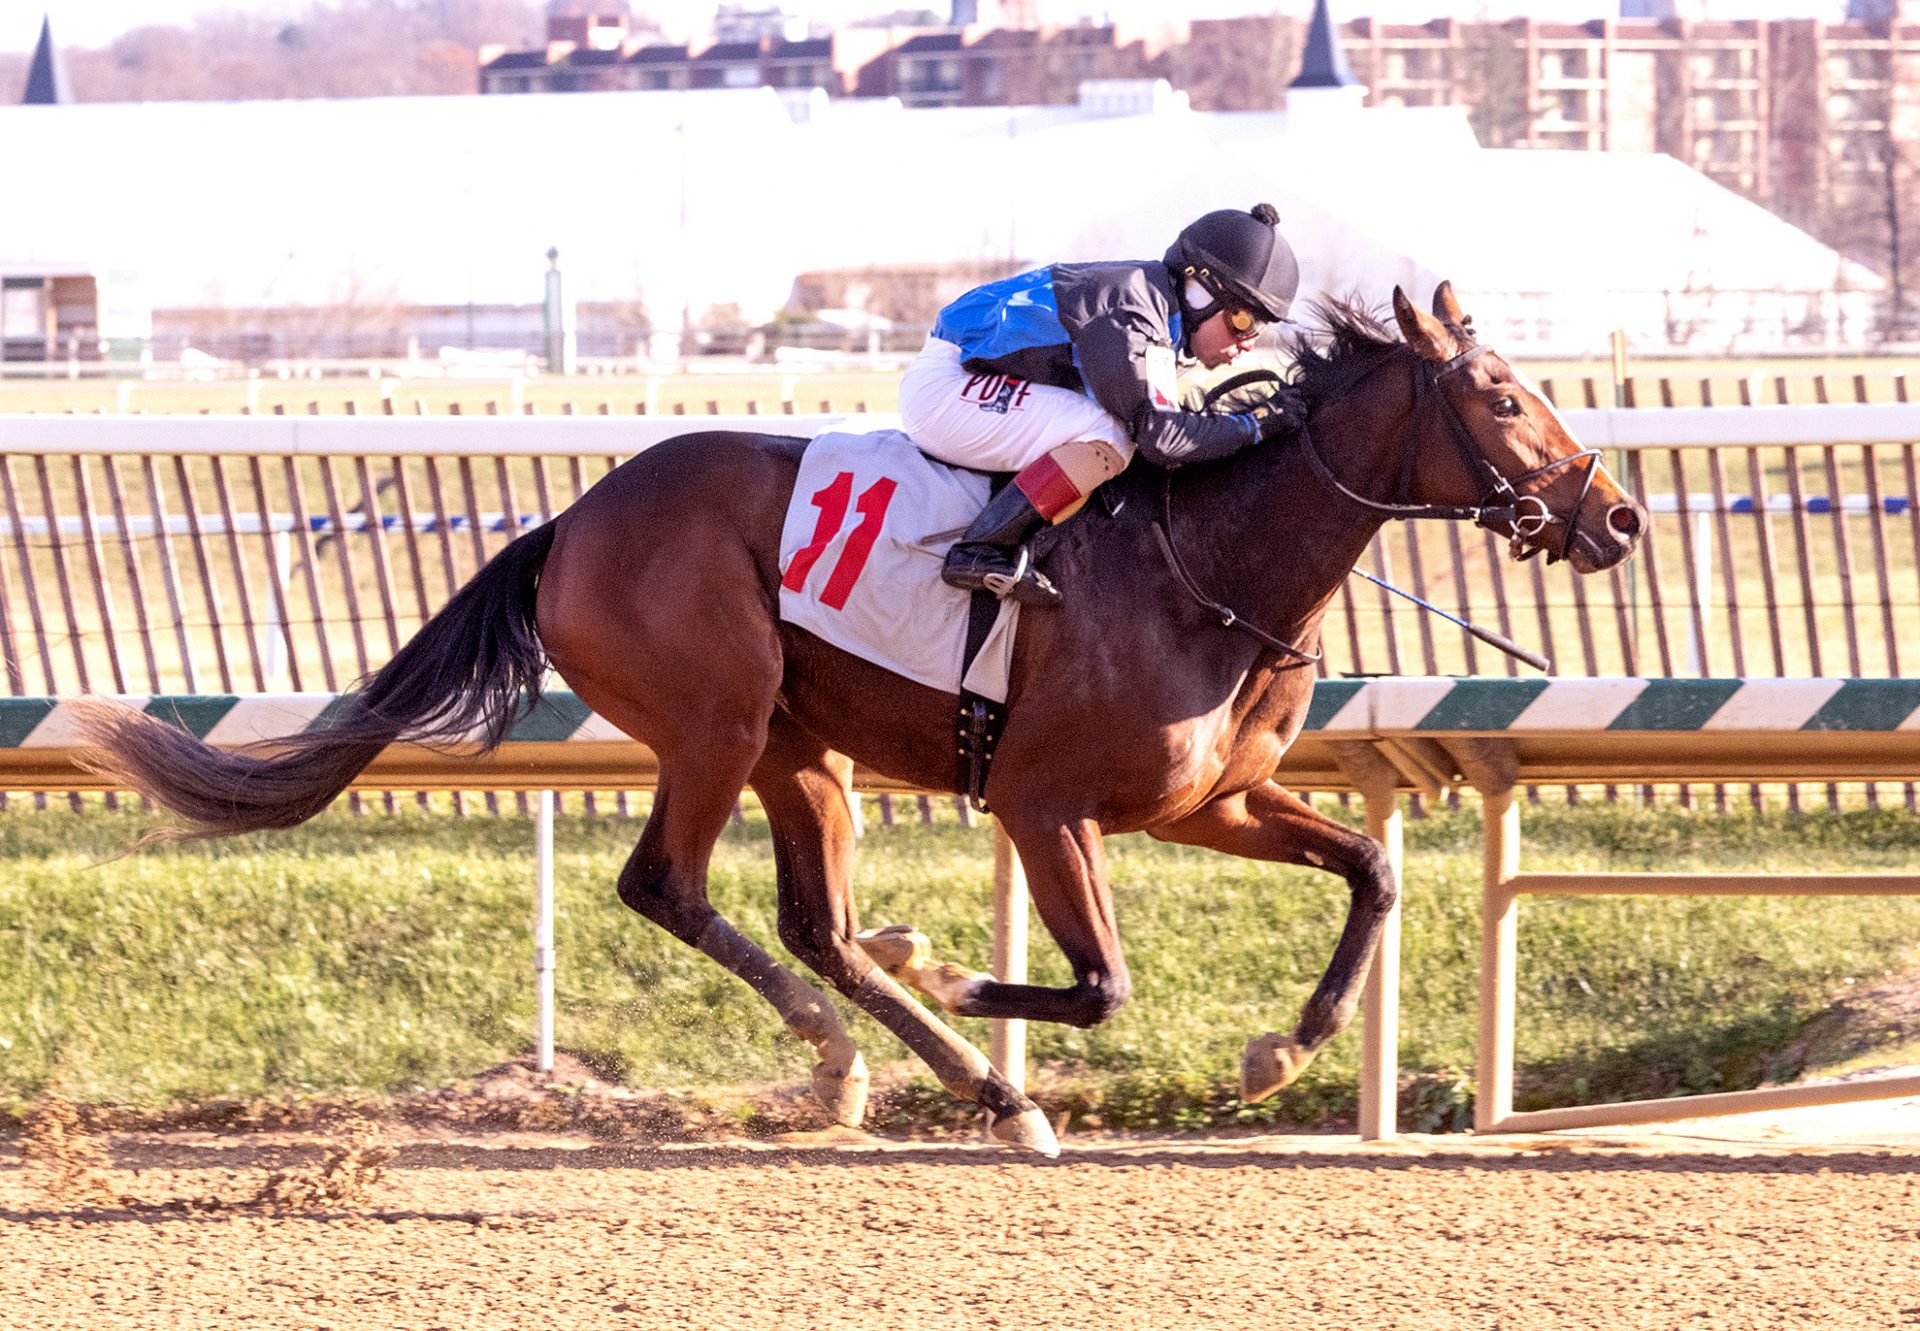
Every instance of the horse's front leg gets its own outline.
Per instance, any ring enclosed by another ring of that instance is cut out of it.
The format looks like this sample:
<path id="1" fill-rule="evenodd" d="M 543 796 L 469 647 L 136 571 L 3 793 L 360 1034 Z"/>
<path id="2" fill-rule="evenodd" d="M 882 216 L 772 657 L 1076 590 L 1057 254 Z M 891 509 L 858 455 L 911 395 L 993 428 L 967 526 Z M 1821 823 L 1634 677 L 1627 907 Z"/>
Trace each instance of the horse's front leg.
<path id="1" fill-rule="evenodd" d="M 1313 866 L 1344 876 L 1351 891 L 1348 913 L 1328 968 L 1306 1003 L 1292 1036 L 1267 1033 L 1250 1040 L 1242 1060 L 1241 1097 L 1250 1103 L 1265 1098 L 1294 1081 L 1323 1046 L 1352 1020 L 1385 919 L 1397 899 L 1397 886 L 1385 849 L 1377 842 L 1314 811 L 1305 801 L 1271 781 L 1254 790 L 1218 799 L 1176 822 L 1148 828 L 1149 834 L 1161 840 L 1203 847 L 1246 858 Z"/>

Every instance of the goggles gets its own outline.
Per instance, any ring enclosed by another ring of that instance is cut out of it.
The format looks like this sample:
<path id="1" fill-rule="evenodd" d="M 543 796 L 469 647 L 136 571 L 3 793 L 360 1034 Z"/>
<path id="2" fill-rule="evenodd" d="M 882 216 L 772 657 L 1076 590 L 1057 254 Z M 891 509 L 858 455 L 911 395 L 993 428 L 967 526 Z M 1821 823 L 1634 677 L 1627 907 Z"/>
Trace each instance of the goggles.
<path id="1" fill-rule="evenodd" d="M 1268 325 L 1266 321 L 1249 309 L 1235 306 L 1226 306 L 1225 311 L 1226 321 L 1231 331 L 1238 337 L 1242 338 L 1262 332 Z"/>
<path id="2" fill-rule="evenodd" d="M 1261 334 L 1271 323 L 1255 311 L 1232 299 L 1206 268 L 1189 264 L 1184 269 L 1183 275 L 1187 282 L 1185 300 L 1196 325 L 1218 313 L 1224 313 L 1229 328 L 1235 337 L 1242 340 Z M 1201 295 L 1207 299 L 1202 304 Z"/>

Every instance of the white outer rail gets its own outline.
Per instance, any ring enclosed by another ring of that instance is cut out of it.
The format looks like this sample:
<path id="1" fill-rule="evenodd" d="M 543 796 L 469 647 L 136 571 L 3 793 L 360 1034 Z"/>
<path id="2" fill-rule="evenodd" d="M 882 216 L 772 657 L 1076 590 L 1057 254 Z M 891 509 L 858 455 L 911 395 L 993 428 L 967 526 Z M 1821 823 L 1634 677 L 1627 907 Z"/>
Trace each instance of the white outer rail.
<path id="1" fill-rule="evenodd" d="M 72 416 L 37 414 L 0 414 L 0 452 L 43 455 L 332 456 L 629 456 L 673 437 L 713 431 L 740 431 L 809 437 L 837 427 L 862 428 L 860 422 L 886 423 L 883 417 L 817 413 L 801 415 L 459 416 Z"/>
<path id="2" fill-rule="evenodd" d="M 630 455 L 669 438 L 696 432 L 735 430 L 808 436 L 830 429 L 887 423 L 885 415 L 812 414 L 565 416 L 99 416 L 0 413 L 0 452 L 23 454 L 165 454 L 241 456 Z M 1667 408 L 1568 408 L 1558 413 L 1576 439 L 1593 447 L 1630 449 L 1679 446 L 1902 443 L 1920 441 L 1920 403 Z"/>

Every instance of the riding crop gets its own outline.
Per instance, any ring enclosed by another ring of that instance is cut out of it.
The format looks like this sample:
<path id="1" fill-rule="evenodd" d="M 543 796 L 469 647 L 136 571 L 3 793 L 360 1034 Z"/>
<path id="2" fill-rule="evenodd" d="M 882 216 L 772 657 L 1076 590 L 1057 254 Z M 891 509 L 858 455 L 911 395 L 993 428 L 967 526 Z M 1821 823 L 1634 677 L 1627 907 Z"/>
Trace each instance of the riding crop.
<path id="1" fill-rule="evenodd" d="M 1463 628 L 1476 638 L 1490 646 L 1545 672 L 1551 672 L 1552 664 L 1548 658 L 1521 646 L 1509 638 L 1459 617 L 1356 566 L 1352 572 Z"/>

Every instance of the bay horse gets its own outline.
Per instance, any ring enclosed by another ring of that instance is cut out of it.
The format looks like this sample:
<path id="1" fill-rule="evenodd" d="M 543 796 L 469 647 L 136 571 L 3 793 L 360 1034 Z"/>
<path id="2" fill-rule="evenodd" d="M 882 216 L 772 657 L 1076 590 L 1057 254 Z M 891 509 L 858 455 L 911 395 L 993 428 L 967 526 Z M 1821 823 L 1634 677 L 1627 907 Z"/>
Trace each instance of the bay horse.
<path id="1" fill-rule="evenodd" d="M 1479 344 L 1445 283 L 1427 315 L 1394 290 L 1398 337 L 1351 303 L 1327 304 L 1328 346 L 1298 346 L 1294 379 L 1310 406 L 1301 437 L 1167 473 L 1138 465 L 1113 482 L 1123 502 L 1055 527 L 1046 569 L 1067 596 L 1063 608 L 1024 614 L 1013 657 L 1005 727 L 984 790 L 1024 864 L 1034 906 L 1074 973 L 1067 987 L 1006 983 L 928 958 L 923 940 L 893 929 L 862 939 L 852 888 L 851 776 L 855 763 L 922 789 L 956 790 L 955 696 L 900 678 L 780 621 L 779 538 L 805 440 L 729 432 L 692 433 L 651 448 L 612 471 L 555 520 L 511 542 L 353 694 L 330 727 L 254 752 L 219 752 L 179 729 L 103 699 L 87 704 L 88 765 L 181 816 L 203 837 L 295 825 L 322 811 L 383 748 L 397 741 L 501 743 L 551 667 L 589 707 L 657 754 L 659 779 L 651 816 L 616 885 L 620 900 L 750 984 L 818 1054 L 813 1089 L 840 1123 L 861 1123 L 868 1081 L 863 1060 L 824 994 L 721 918 L 706 895 L 708 859 L 743 787 L 758 793 L 772 830 L 780 941 L 816 974 L 901 1039 L 957 1097 L 981 1104 L 996 1139 L 1051 1154 L 1059 1148 L 1043 1113 L 905 986 L 917 986 L 954 1014 L 1097 1025 L 1128 1000 L 1130 986 L 1101 847 L 1104 834 L 1131 831 L 1260 860 L 1312 865 L 1346 878 L 1351 902 L 1331 959 L 1291 1033 L 1255 1037 L 1242 1060 L 1242 1097 L 1253 1101 L 1286 1086 L 1351 1018 L 1396 887 L 1382 846 L 1316 811 L 1272 778 L 1308 712 L 1321 621 L 1342 582 L 1385 521 L 1403 517 L 1468 518 L 1508 537 L 1514 558 L 1543 552 L 1589 574 L 1627 558 L 1647 516 L 1501 357 Z"/>

